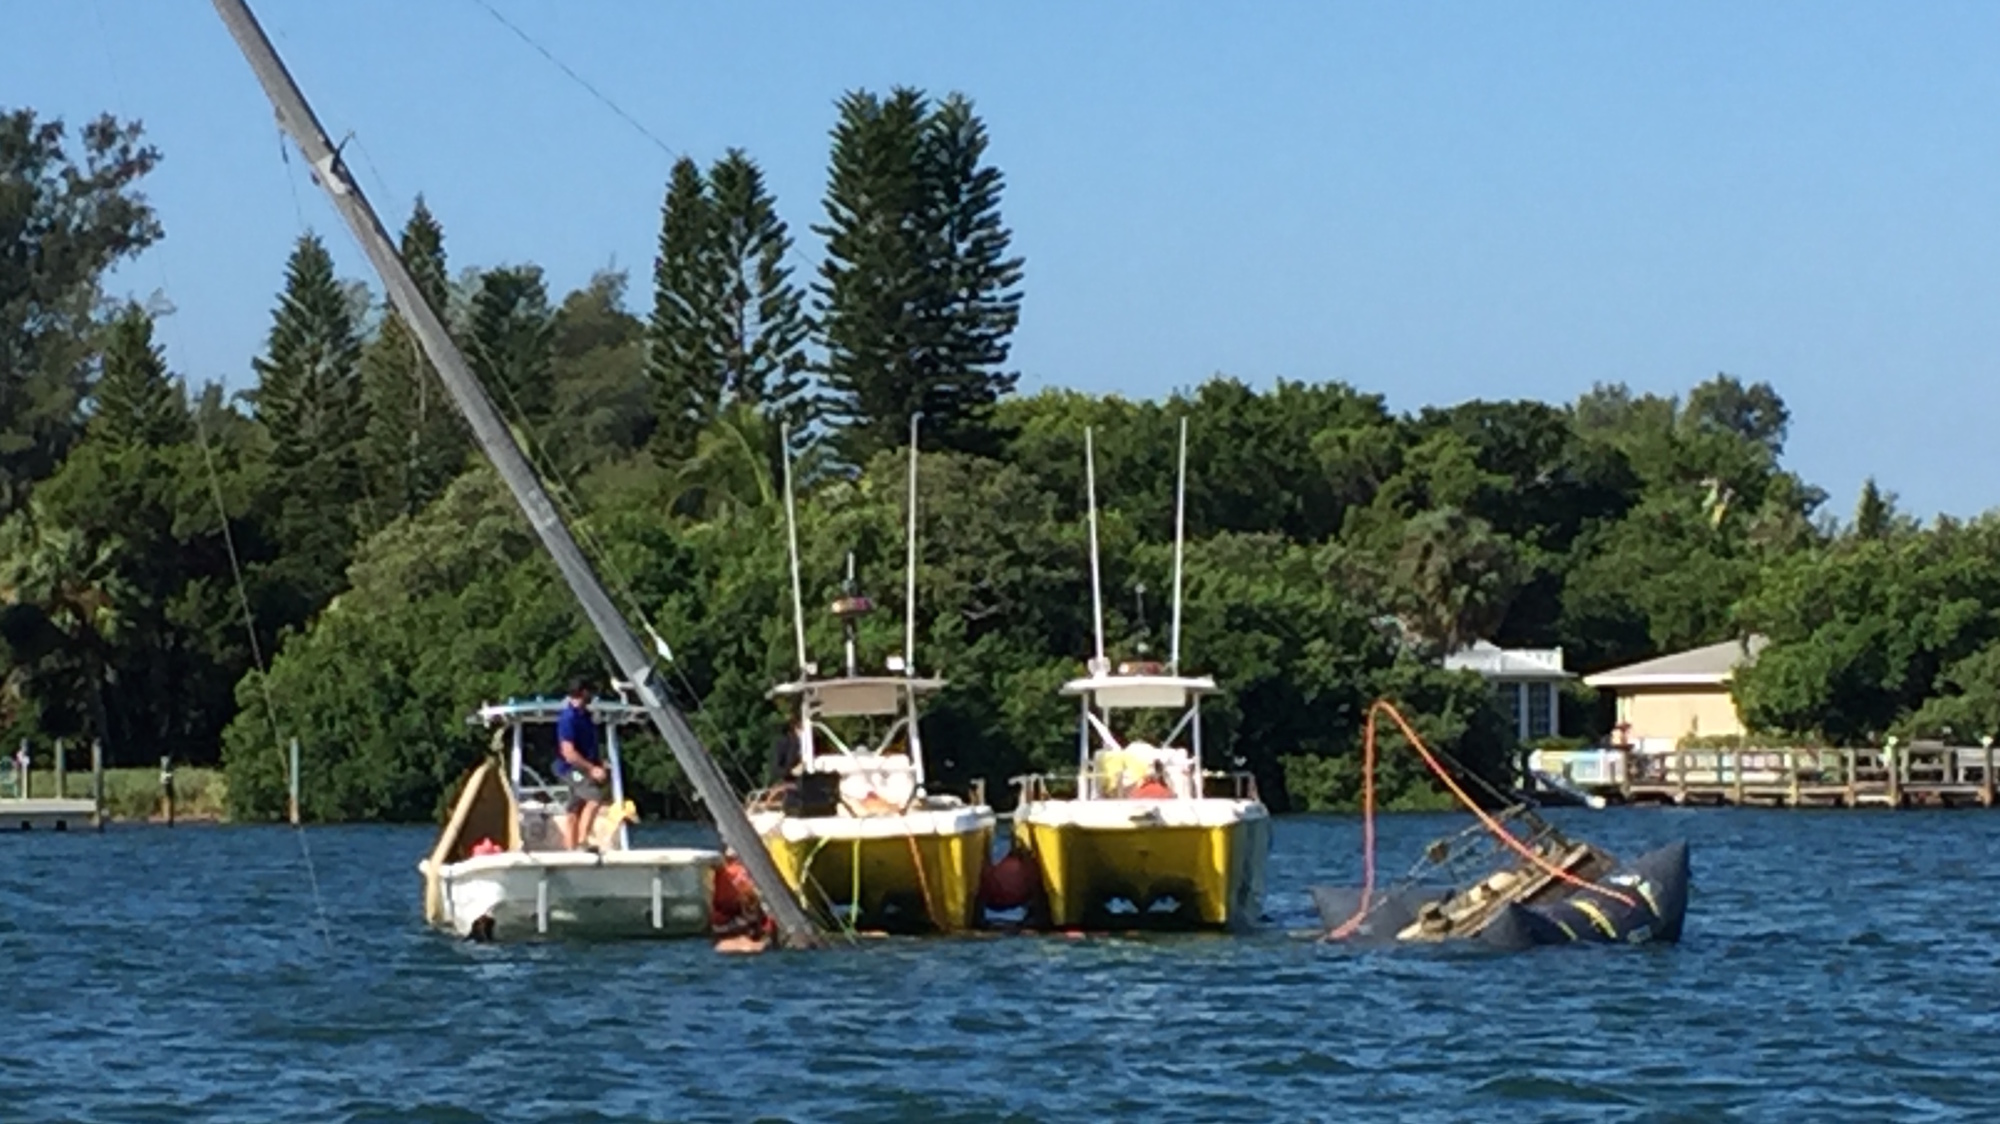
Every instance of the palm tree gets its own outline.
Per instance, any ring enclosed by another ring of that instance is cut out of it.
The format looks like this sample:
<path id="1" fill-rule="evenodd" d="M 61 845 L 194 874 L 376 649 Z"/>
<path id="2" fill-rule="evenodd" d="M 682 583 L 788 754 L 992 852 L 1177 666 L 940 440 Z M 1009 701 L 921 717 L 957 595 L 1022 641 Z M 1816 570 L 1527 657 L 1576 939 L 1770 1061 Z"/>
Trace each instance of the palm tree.
<path id="1" fill-rule="evenodd" d="M 104 695 L 114 645 L 119 638 L 125 618 L 122 608 L 134 592 L 117 568 L 121 545 L 114 536 L 95 541 L 81 531 L 53 523 L 32 496 L 28 505 L 0 525 L 0 604 L 8 613 L 7 633 L 18 658 L 5 689 L 18 700 L 32 680 L 68 670 L 81 673 L 88 685 L 88 704 L 96 736 L 108 745 L 110 738 Z"/>
<path id="2" fill-rule="evenodd" d="M 692 454 L 673 470 L 675 489 L 672 509 L 701 519 L 716 519 L 728 514 L 765 509 L 782 501 L 782 442 L 779 422 L 756 403 L 732 400 L 697 436 Z M 822 446 L 815 441 L 793 460 L 794 481 L 802 483 L 821 476 L 830 462 Z"/>
<path id="3" fill-rule="evenodd" d="M 1512 543 L 1494 532 L 1486 522 L 1451 506 L 1421 513 L 1408 521 L 1396 558 L 1395 573 L 1408 630 L 1445 653 L 1489 636 L 1502 623 L 1520 585 L 1520 559 Z"/>

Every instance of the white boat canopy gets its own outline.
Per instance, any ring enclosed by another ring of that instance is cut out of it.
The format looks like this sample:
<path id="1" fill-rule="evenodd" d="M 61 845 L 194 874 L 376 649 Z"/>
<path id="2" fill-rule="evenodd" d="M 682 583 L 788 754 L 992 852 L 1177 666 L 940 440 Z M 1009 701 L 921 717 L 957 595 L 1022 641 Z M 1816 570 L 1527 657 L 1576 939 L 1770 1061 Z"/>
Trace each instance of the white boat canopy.
<path id="1" fill-rule="evenodd" d="M 1085 695 L 1089 702 L 1104 709 L 1183 709 L 1201 696 L 1221 693 L 1220 689 L 1210 676 L 1193 677 L 1144 674 L 1140 675 L 1098 675 L 1069 681 L 1060 689 L 1064 695 Z"/>
<path id="2" fill-rule="evenodd" d="M 525 724 L 555 723 L 567 701 L 564 697 L 528 699 L 510 699 L 503 703 L 484 704 L 468 717 L 468 724 L 489 726 L 514 723 Z M 609 699 L 594 698 L 589 707 L 593 719 L 601 723 L 620 725 L 641 724 L 649 722 L 649 713 L 643 706 Z"/>
<path id="3" fill-rule="evenodd" d="M 798 680 L 777 685 L 768 692 L 770 698 L 801 698 L 813 716 L 883 716 L 903 714 L 915 697 L 941 690 L 947 684 L 944 679 L 881 675 Z"/>

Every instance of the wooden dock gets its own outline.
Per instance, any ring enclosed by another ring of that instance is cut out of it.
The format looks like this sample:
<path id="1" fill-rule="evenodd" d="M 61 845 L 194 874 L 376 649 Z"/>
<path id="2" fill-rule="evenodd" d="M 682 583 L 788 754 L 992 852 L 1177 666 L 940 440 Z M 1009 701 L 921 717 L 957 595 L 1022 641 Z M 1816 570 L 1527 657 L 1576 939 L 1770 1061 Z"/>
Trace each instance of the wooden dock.
<path id="1" fill-rule="evenodd" d="M 1996 748 L 1991 745 L 1969 747 L 1919 744 L 1855 749 L 1683 749 L 1660 754 L 1631 754 L 1607 797 L 1632 804 L 1712 805 L 1784 807 L 1994 807 L 1996 794 Z"/>

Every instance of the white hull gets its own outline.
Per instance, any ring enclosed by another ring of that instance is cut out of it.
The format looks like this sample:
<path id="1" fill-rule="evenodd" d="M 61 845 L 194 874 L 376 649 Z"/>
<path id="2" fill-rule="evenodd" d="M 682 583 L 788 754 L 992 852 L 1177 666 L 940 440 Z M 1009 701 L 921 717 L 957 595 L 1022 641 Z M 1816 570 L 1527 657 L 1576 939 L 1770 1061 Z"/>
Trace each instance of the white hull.
<path id="1" fill-rule="evenodd" d="M 437 868 L 441 915 L 434 923 L 464 938 L 490 918 L 490 930 L 479 932 L 481 939 L 508 940 L 539 937 L 646 938 L 707 936 L 715 872 L 722 860 L 718 852 L 685 847 L 605 852 L 601 857 L 587 852 L 507 852 L 470 858 Z M 430 874 L 428 861 L 419 868 Z"/>

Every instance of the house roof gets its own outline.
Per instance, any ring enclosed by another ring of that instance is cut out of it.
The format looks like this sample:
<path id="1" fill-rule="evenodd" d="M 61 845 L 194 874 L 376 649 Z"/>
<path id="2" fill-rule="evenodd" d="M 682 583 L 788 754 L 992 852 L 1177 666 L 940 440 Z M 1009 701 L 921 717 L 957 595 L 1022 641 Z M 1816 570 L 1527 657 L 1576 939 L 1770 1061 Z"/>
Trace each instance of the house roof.
<path id="1" fill-rule="evenodd" d="M 1489 679 L 1523 681 L 1572 679 L 1575 674 L 1564 669 L 1562 649 L 1503 649 L 1483 640 L 1445 656 L 1443 666 L 1449 670 L 1472 670 Z"/>
<path id="2" fill-rule="evenodd" d="M 1764 636 L 1754 634 L 1741 641 L 1733 639 L 1660 657 L 1585 677 L 1584 684 L 1595 687 L 1685 686 L 1716 686 L 1729 682 L 1737 668 L 1753 663 L 1768 642 Z"/>

